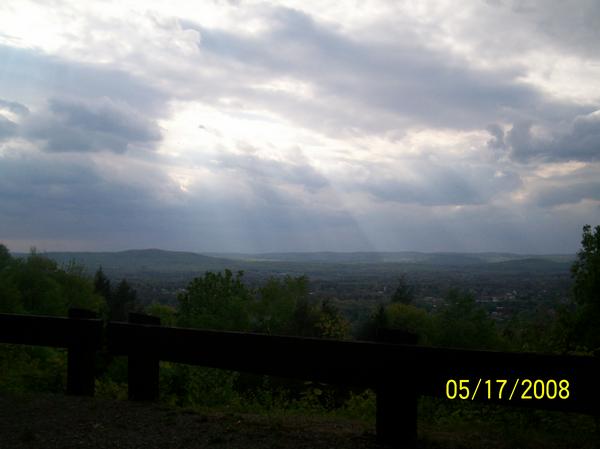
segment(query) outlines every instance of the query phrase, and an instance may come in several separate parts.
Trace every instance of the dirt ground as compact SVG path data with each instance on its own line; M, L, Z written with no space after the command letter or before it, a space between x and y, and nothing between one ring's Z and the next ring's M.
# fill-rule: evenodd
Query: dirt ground
M173 448L200 449L209 448L226 449L314 449L337 448L359 449L382 448L377 445L373 426L357 421L321 417L252 415L211 411L204 413L157 404L44 394L19 395L0 393L0 449L75 449L100 448L115 449L152 448L169 449ZM569 449L580 448L591 449L599 447L596 441L588 439L575 445L569 443L572 439L557 438L544 434L538 437L534 432L517 435L511 435L505 431L491 432L481 428L443 429L420 423L418 449L513 449L518 448Z
M191 449L210 448L288 448L292 449L347 448L376 448L374 433L361 424L345 420L315 419L305 417L279 418L250 415L219 413L205 414L159 405L45 394L22 396L2 394L0 398L0 448L38 448L42 449L63 448L187 448Z

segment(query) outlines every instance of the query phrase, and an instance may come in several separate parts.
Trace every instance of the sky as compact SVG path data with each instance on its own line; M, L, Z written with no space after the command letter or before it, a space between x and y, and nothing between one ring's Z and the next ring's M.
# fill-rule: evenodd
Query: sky
M202 252L333 251L412 251L572 253L579 249L583 224L600 225L600 2L595 0L485 1L242 1L49 1L5 0L0 5L0 241L12 251L111 251L138 248L156 248Z

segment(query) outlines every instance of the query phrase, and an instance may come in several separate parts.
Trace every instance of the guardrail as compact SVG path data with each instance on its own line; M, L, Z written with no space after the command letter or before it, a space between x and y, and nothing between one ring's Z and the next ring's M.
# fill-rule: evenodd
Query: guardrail
M346 341L166 327L161 327L158 319L140 314L131 314L128 322L109 322L105 328L109 353L129 357L129 397L133 400L156 400L159 393L159 361L167 361L335 384L373 388L377 396L376 429L378 440L385 443L405 447L415 446L417 434L417 400L420 395L461 398L467 400L600 415L600 357L567 356L426 347L402 343ZM101 340L101 323L98 319L0 315L0 342L47 345L69 348L69 392L79 394L90 394L89 383L90 364ZM504 396L498 394L497 381L506 380ZM539 395L541 389L554 385L554 394ZM561 380L568 382L568 388L558 387ZM528 385L524 380L530 381L528 393L524 392ZM390 333L381 338L390 341Z
M67 385L67 393L75 395L94 395L95 352L101 348L103 323L95 313L81 309L69 309L69 317L60 317L6 314L0 314L0 342L7 343L67 348L68 352Z

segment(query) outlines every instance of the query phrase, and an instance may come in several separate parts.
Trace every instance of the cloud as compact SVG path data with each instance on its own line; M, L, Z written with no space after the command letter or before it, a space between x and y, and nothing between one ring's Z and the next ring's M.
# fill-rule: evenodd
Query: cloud
M0 99L0 109L6 109L11 112L15 114L23 116L29 114L29 109L24 105L20 103L6 100Z
M600 6L596 0L534 0L525 2L518 0L492 0L480 2L464 2L463 7L457 10L452 2L433 2L427 6L428 18L427 24L433 24L431 32L435 37L443 36L467 45L463 46L479 58L509 59L531 53L549 51L554 54L577 55L586 58L598 58L600 54L598 47L595 43L600 37L597 25L600 20ZM445 26L435 27L442 20Z
M507 140L511 147L511 157L517 161L526 162L531 160L554 161L600 161L600 110L589 114L576 116L571 122L565 131L557 130L548 131L545 136L537 136L532 133L533 122L523 122L515 123L507 135Z
M600 201L600 182L595 180L586 180L560 186L547 187L543 190L537 193L534 197L534 202L541 207L551 207L568 204L575 204L585 200Z
M26 137L44 141L44 150L55 152L85 151L98 151L105 150L117 153L123 153L132 146L151 148L162 138L157 123L147 118L140 112L124 103L104 97L99 99L89 100L75 100L60 98L50 98L48 110L45 114L32 116L25 128Z
M260 102L268 100L268 105L312 127L329 123L329 133L358 129L362 132L378 133L416 125L468 129L484 128L488 122L513 118L516 112L534 115L555 105L533 86L520 82L524 70L517 65L507 68L486 69L478 68L461 57L444 50L425 45L420 37L407 30L405 39L393 41L373 41L358 35L345 35L328 24L317 21L301 11L280 7L261 8L266 25L262 31L251 35L228 30L212 29L184 20L180 21L183 28L198 31L200 56L225 69L238 84L238 88L228 92ZM264 84L281 78L306 83L314 93L309 101L296 97L296 102L285 97L296 96L291 92L278 92L279 100L252 89L258 78ZM376 119L369 121L364 118L374 114Z
M491 124L486 127L486 130L490 133L492 137L487 143L487 147L495 151L504 150L506 147L504 130L497 124Z
M14 136L17 134L17 128L18 130L17 124L8 119L0 114L0 141Z
M72 153L40 153L35 151L13 150L0 158L0 216L0 226L4 235L20 239L34 238L41 239L66 239L95 241L101 246L103 239L124 241L133 234L157 235L171 224L177 216L176 212L164 197L165 190L176 188L164 173L155 169L135 170L133 161L126 161L127 171L122 178L118 170L113 169L114 161L101 160L97 162L90 160L86 154ZM112 156L122 160L123 156Z
M379 166L366 182L360 184L361 189L364 189L374 197L380 200L408 204L415 204L429 206L452 205L478 205L487 203L497 195L515 190L522 185L521 179L517 173L509 170L503 170L474 162L469 163L447 160L442 163L424 160L403 161L400 172L394 175Z
M212 4L204 10L175 8L168 2L133 11L118 4L100 7L61 4L30 6L43 26L28 30L12 16L15 26L0 33L2 69L0 87L0 224L3 234L24 241L38 237L86 242L95 249L153 246L218 251L417 249L436 250L573 250L577 246L582 222L600 221L598 172L600 91L597 86L597 6L586 0L580 6L571 2L467 2L459 8L449 0L414 5L410 2L364 2L355 12L330 2L297 4L294 8L255 2L239 7Z
M314 192L329 185L327 179L323 176L313 167L308 162L304 161L301 155L301 151L298 147L295 151L299 156L296 161L290 161L280 160L249 154L244 154L228 152L221 152L213 161L214 166L220 170L234 170L238 176L242 175L254 185L258 183L299 185L310 192Z
M18 134L26 139L40 142L43 149L52 152L84 152L107 151L122 153L132 148L153 149L161 139L161 131L156 120L166 115L168 95L130 74L104 66L89 64L63 59L34 50L13 48L0 45L0 58L6 61L3 71L3 81L0 85L0 95L21 96L34 106L27 107L20 103L2 100L0 106L22 116L18 125L2 121L0 133L5 136Z
M165 92L134 75L115 68L109 65L91 64L62 58L31 49L15 48L0 45L0 60L4 61L0 91L0 96L5 97L22 98L25 104L30 105L50 97L61 98L100 99L104 97L123 102L136 109L152 116L159 116L165 113L165 106L168 96Z
M544 209L580 205L586 202L591 205L595 202L600 202L600 165L594 163L570 162L556 162L543 165L538 170L538 176L528 180L527 204Z
M222 171L205 183L201 178L186 192L182 192L168 175L155 166L133 161L129 155L108 155L93 162L83 153L47 153L12 151L0 160L0 227L9 240L51 241L68 238L74 241L88 241L88 247L115 249L156 246L158 241L163 248L212 251L234 250L257 251L284 248L292 250L316 250L328 246L341 249L346 241L352 241L368 250L366 241L349 214L338 207L330 207L298 197L266 179L255 178L248 172L242 180ZM112 168L115 162L128 168L121 175ZM240 183L250 188L243 192L237 187Z
M587 57L600 57L600 50L596 44L600 39L600 31L597 26L600 21L600 4L594 0L552 0L532 4L528 7L523 7L521 2L515 1L509 2L514 12L533 25L530 29L552 43L561 47L570 53L575 52Z

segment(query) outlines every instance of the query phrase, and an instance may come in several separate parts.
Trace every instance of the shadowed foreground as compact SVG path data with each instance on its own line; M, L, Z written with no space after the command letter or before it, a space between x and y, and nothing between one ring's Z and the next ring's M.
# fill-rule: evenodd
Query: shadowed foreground
M354 449L381 448L375 441L374 429L362 422L345 419L299 416L266 416L210 411L198 412L156 404L45 394L19 395L0 393L0 449L23 448L123 448L184 448L189 449L212 448L269 448L298 449L345 448ZM587 439L583 441L562 441L549 435L508 435L505 430L462 427L449 430L423 424L420 428L418 447L422 449L505 449L517 447L538 448L596 448L596 443Z
M374 432L363 425L352 421L301 417L281 418L212 412L200 413L159 405L45 394L24 396L0 394L0 448L7 448L224 448L376 448Z

